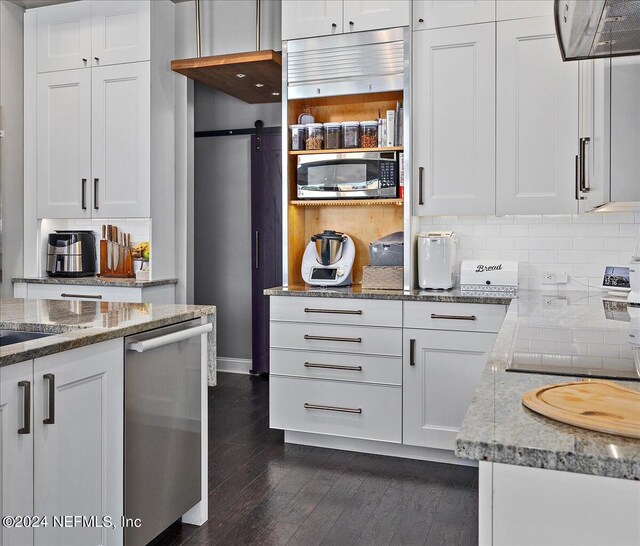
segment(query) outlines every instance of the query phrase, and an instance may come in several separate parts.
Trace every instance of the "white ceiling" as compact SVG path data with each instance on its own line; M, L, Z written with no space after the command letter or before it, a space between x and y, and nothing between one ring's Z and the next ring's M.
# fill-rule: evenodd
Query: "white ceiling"
M22 7L25 9L28 9L69 2L78 0L7 0ZM172 0L175 2L183 2L189 0Z

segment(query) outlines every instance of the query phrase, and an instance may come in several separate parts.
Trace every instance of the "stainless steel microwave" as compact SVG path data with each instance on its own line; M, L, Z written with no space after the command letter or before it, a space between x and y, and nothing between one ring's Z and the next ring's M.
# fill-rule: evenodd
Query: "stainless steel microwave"
M298 155L297 172L297 197L301 199L342 199L365 198L394 198L398 196L399 165L397 152L373 152Z

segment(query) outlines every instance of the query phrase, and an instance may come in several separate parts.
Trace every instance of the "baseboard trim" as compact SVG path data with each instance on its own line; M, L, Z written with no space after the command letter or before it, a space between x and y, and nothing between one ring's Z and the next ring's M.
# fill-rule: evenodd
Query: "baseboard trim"
M479 462L459 458L454 455L453 451L413 446L368 440L341 437L292 431L284 431L284 443L289 443L334 449L413 459L452 464L477 467Z
M249 375L252 365L252 359L245 359L221 357L217 357L216 361L217 365L217 371L223 373L232 373Z

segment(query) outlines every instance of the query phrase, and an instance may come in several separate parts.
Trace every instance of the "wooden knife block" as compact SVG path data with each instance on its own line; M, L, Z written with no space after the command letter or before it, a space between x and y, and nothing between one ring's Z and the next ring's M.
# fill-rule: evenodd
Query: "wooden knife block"
M132 251L130 247L122 245L102 239L100 242L100 276L116 278L135 278L135 273L133 267L133 262Z

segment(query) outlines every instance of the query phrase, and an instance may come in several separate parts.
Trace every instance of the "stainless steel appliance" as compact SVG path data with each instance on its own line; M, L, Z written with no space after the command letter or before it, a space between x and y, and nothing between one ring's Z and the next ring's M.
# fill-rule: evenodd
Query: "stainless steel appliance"
M399 173L398 156L397 152L363 152L355 153L315 154L298 156L297 173L297 197L303 199L342 199L365 198L393 198L398 196Z
M557 34L561 52L565 61L640 54L640 0L555 0L554 12Z
M355 246L351 238L346 234L326 229L323 233L313 235L305 250L302 261L301 274L306 284L324 286L346 286L351 284L353 263L355 259Z
M95 234L91 231L78 231L60 230L48 235L47 266L47 272L49 276L72 277L92 276L96 274L96 243Z
M212 330L212 324L201 324L199 320L193 320L125 338L126 353L125 362L125 517L141 519L142 527L125 527L125 543L130 546L146 544L198 503L201 499L201 377L203 335Z

